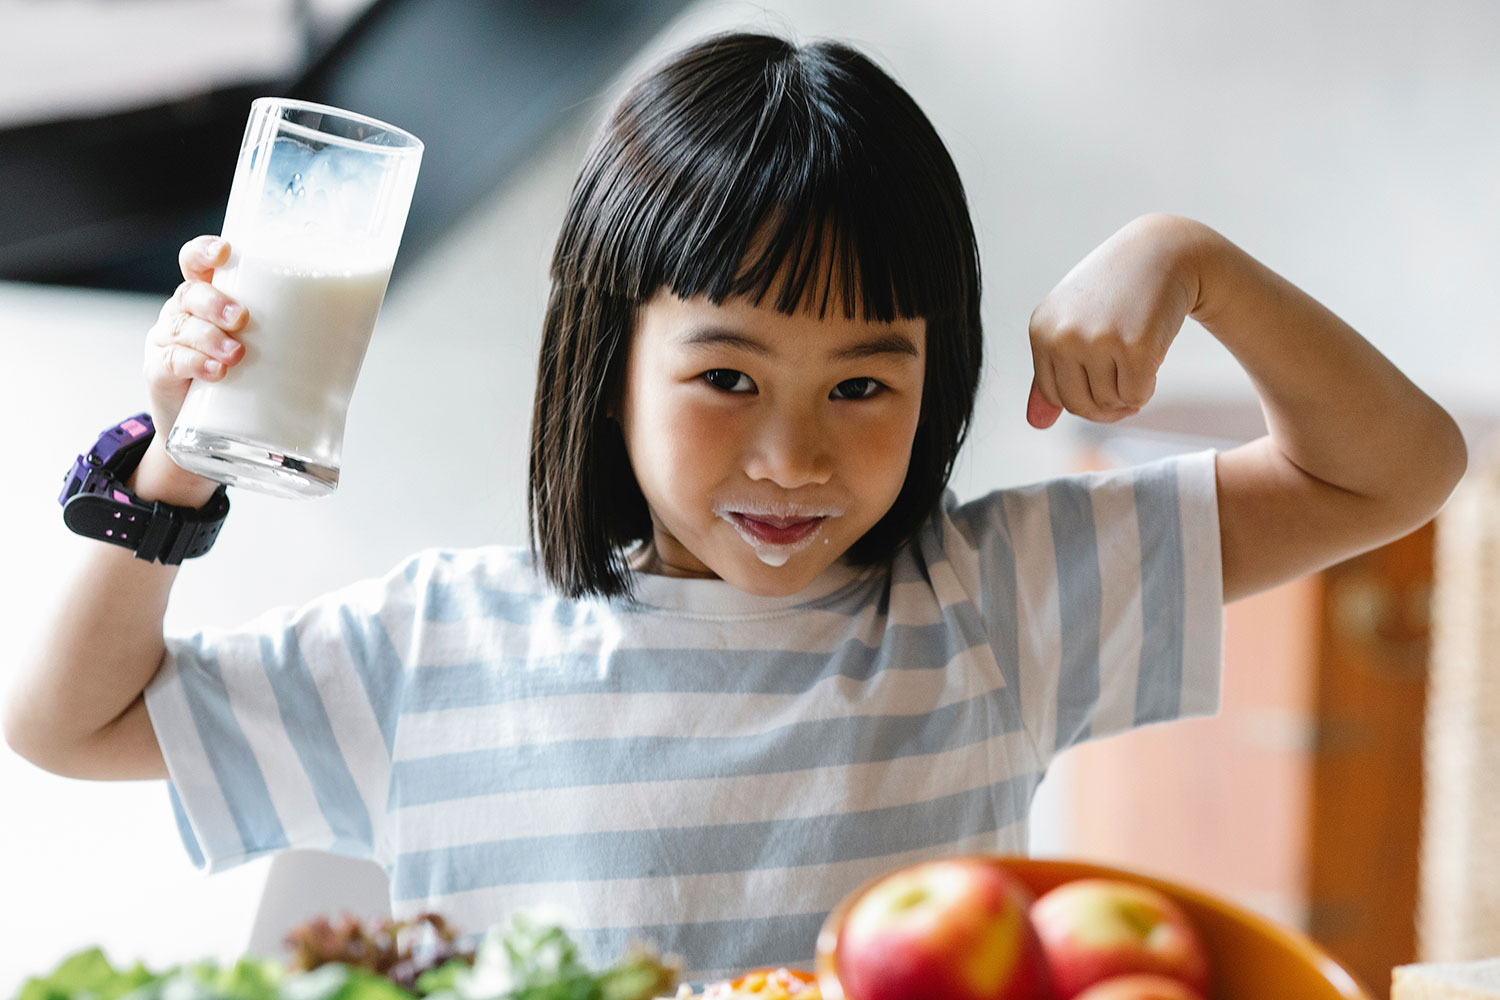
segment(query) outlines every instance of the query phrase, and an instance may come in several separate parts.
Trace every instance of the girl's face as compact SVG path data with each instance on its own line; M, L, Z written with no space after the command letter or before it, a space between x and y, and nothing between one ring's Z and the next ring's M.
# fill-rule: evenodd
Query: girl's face
M782 596L799 592L839 558L891 508L904 482L921 409L927 324L918 318L885 324L845 318L842 305L831 301L824 319L805 311L789 316L776 311L768 294L759 306L734 298L717 307L704 297L682 299L662 289L639 309L628 355L620 419L633 471L651 511L655 540L635 568L666 575L720 578L753 595Z

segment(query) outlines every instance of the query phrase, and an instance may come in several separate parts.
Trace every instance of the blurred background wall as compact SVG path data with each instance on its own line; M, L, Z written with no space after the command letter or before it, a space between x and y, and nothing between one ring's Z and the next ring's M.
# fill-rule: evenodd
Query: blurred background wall
M167 620L170 630L227 624L385 569L419 547L524 542L524 453L550 245L587 138L621 84L666 52L720 27L764 28L803 39L832 34L860 45L910 90L946 139L968 187L986 272L987 363L975 427L953 483L961 498L1074 468L1083 429L1068 417L1047 433L1028 429L1023 412L1031 374L1025 331L1030 310L1075 262L1132 216L1168 210L1206 221L1339 312L1439 401L1466 415L1500 411L1500 184L1500 65L1494 58L1500 7L1488 1L1272 0L1253 5L1177 0L927 0L778 0L769 4L709 1L685 6L609 67L604 80L557 112L504 176L402 264L387 298L348 419L343 482L334 497L304 505L241 493L214 555L182 571ZM164 963L244 948L267 872L264 861L205 879L188 865L159 784L85 784L52 777L1 750L0 993L79 946L102 942L114 957ZM86 544L62 529L55 500L64 468L106 423L142 408L141 340L174 282L136 292L12 281L0 283L0 381L11 426L3 495L10 570L0 584L0 639L8 672ZM358 0L309 3L0 1L0 115L8 126L143 106L205 90L289 76L364 8ZM1214 399L1254 407L1249 382L1203 330L1189 323L1160 374L1158 405ZM466 89L435 88L435 67L410 64L397 82L436 106L459 105L477 135L504 126L506 102L465 105ZM1039 799L1034 848L1067 851L1070 830L1056 800L1066 773L1049 778ZM314 39L286 24L311 10ZM23 210L11 200L0 176L0 213ZM230 158L192 169L227 171ZM393 119L422 136L424 122Z

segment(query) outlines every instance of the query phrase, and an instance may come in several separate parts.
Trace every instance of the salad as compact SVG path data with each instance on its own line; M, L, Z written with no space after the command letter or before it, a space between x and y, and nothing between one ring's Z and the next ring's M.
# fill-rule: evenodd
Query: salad
M580 962L576 946L561 926L516 915L508 923L491 928L471 950L460 945L460 935L437 914L425 914L411 921L383 920L368 927L351 916L332 923L323 917L299 926L286 939L293 952L288 962L245 956L227 967L208 960L152 972L140 963L117 969L97 947L66 957L50 974L25 980L13 1000L646 1000L670 994L678 979L677 967L646 946L636 946L616 965L598 972Z

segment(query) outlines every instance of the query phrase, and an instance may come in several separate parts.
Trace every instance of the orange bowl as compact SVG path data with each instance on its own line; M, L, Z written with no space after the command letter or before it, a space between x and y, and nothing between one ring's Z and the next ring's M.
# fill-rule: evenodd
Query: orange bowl
M1267 1000L1272 997L1305 1000L1373 1000L1370 995L1344 967L1307 936L1212 894L1139 872L1081 861L1041 859L1002 855L979 856L1003 866L1038 896L1065 882L1088 877L1113 878L1154 887L1176 901L1193 920L1204 940L1212 965L1212 987L1209 1000ZM833 953L839 927L851 905L880 879L873 880L846 896L829 915L818 937L816 966L820 978L834 976ZM824 997L843 996L825 988Z

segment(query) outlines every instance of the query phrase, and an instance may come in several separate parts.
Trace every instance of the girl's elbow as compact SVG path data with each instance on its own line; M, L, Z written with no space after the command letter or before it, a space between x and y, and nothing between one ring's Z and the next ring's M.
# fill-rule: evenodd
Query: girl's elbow
M1448 414L1444 412L1442 441L1443 445L1441 450L1443 474L1440 480L1441 487L1436 506L1432 513L1436 514L1446 502L1467 473L1468 463L1468 450L1466 441L1462 431L1456 421Z
M65 777L74 777L71 765L74 748L67 742L64 728L49 723L44 714L18 692L11 692L0 707L0 723L5 743L14 754L42 770Z
M1450 415L1441 410L1432 432L1427 435L1420 461L1413 465L1413 474L1408 481L1408 496L1414 528L1423 525L1438 515L1466 474L1468 466L1468 448L1462 431Z
M4 742L14 754L31 763L46 770L51 770L43 761L48 758L46 743L35 730L32 720L25 708L14 695L3 704L3 712L0 716L0 729L3 729Z

